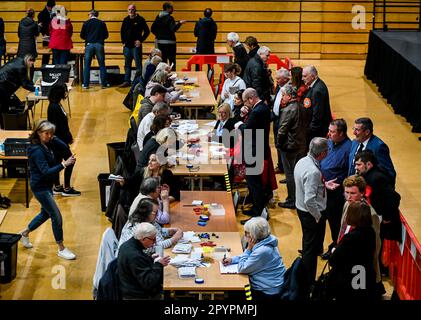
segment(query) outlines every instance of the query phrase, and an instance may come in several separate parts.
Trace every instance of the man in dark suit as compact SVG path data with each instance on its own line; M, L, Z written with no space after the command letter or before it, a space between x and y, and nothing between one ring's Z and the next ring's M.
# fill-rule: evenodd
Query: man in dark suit
M308 129L308 144L313 137L326 137L328 132L329 125L332 119L329 98L329 93L325 84L318 76L317 69L311 65L305 67L303 70L302 77L305 84L310 88L305 97L303 103L304 107L308 110L310 122Z
M391 179L393 186L395 185L396 178L396 174L390 155L388 146L379 138L373 134L373 123L370 118L359 118L355 120L353 131L355 138L352 142L349 159L349 170L348 175L353 175L355 172L354 158L357 153L368 149L373 152L377 160L379 166L384 169L387 174Z
M234 32L232 32L227 35L227 44L232 48L234 55L234 63L237 63L241 68L241 73L239 74L240 78L243 78L244 72L246 68L249 58L248 54L245 48L241 42L238 34Z
M215 22L211 17L213 12L211 8L206 8L204 11L204 18L199 19L196 23L195 27L194 32L195 37L197 37L196 51L197 54L214 54L215 52L214 47L214 43L216 38L217 32L217 26Z
M270 109L259 97L256 90L252 88L247 88L243 94L243 99L245 106L242 112L244 113L249 112L247 123L237 122L234 127L241 130L243 138L243 158L246 164L246 179L253 206L251 210L243 213L252 216L258 216L262 215L263 210L272 195L272 191L270 187L270 182L263 186L262 176L264 165L264 160L270 159L269 132L270 134L270 117L271 113ZM244 224L247 220L241 221Z
M380 233L381 239L387 239L401 241L401 224L399 211L400 195L395 191L390 178L384 171L384 169L378 167L376 157L371 150L366 150L359 153L355 156L355 167L357 174L362 176L366 180L367 186L366 196L372 207L376 210L377 214L382 216L382 221L380 227Z

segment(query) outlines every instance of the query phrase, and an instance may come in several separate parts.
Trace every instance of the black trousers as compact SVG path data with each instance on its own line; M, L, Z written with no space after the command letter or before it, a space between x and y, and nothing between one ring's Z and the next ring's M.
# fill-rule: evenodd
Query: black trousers
M297 212L301 223L302 231L302 254L303 264L307 272L309 283L310 285L314 283L316 275L317 267L317 258L320 252L320 249L323 243L323 239L324 235L322 225L321 223L317 223L314 217L308 212L302 211L297 208Z
M323 235L325 234L326 220L329 222L331 233L332 242L329 246L329 250L336 246L336 242L340 231L341 221L344 203L345 203L344 192L343 187L339 187L335 190L327 190L327 207L323 216L320 222L318 222L322 224L323 231Z
M42 57L42 65L49 64L50 59L50 55L48 54L43 54ZM42 44L43 47L48 48L49 44L49 42L43 41Z
M56 162L59 163L63 160L67 160L72 154L69 146L65 147L60 145L60 149L56 147L56 150L54 150L54 154ZM71 164L73 165L67 166L64 170L64 188L70 188L70 184L72 173L75 164ZM55 180L54 185L59 187L60 183L60 173L57 173L54 180Z
M281 154L282 152L278 143L278 137L279 125L280 117L273 114L273 126L274 144L275 145L277 152L277 161L276 165L281 171L283 168L283 164L281 158Z
M269 191L271 194L271 190L269 190L268 186L264 187L262 181L262 174L258 175L246 175L246 180L249 192L250 199L253 204L252 210L253 212L253 216L260 216L264 208L269 200Z
M171 65L173 62L173 69L171 70L176 70L176 44L162 44L158 43L158 49L160 49L162 53L162 61L165 62L169 61L169 65Z

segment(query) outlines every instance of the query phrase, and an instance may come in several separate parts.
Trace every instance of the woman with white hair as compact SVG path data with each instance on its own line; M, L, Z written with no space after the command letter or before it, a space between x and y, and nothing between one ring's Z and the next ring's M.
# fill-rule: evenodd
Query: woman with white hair
M70 51L73 47L73 43L71 38L73 32L73 28L72 24L70 20L67 16L67 12L64 6L58 5L53 7L52 12L55 13L55 17L51 20L50 27L50 39L49 46L52 50L53 54L53 64L67 64L70 55Z
M245 68L249 59L249 56L244 46L240 41L239 35L236 32L232 32L227 34L227 44L232 48L234 55L234 63L237 63L241 68L241 73L239 74L240 78L243 78Z
M127 300L144 299L161 299L163 288L163 268L169 264L170 260L170 256L161 257L155 254L151 256L145 253L144 250L154 246L156 241L157 231L156 227L150 223L145 222L136 225L134 229L134 236L121 246L118 255L118 273L120 281L120 288L123 299Z
M157 48L153 48L150 53L148 57L144 62L142 70L142 76L144 79L145 75L146 69L151 62L151 61L154 56L158 56L161 57L161 62L162 60L162 51Z
M246 222L244 226L245 234L245 239L248 241L246 249L242 255L223 259L222 263L225 265L238 264L238 272L249 275L253 300L275 300L279 298L279 294L284 281L284 275L286 270L278 249L278 239L271 234L270 227L266 219L259 217L255 217Z
M163 70L156 70L147 84L146 87L145 93L145 97L149 97L152 89L153 88L158 85L166 86L165 85L168 79L168 72ZM176 101L182 93L182 91L180 90L175 91L173 87L167 87L167 93L166 93L164 101L167 103L172 103Z
M147 84L154 73L158 64L162 62L162 60L161 56L157 55L156 55L152 57L149 64L148 64L144 73L144 75L142 75L142 80L143 84Z

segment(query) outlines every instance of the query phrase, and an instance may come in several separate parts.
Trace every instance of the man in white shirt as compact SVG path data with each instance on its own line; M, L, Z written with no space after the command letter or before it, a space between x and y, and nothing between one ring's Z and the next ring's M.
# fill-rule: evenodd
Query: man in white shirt
M151 112L146 115L142 120L139 125L137 135L137 143L140 151L144 150L143 149L143 141L145 137L150 131L151 126L155 117L155 116L162 115L169 115L171 111L170 112L170 107L164 102L158 102L153 107Z

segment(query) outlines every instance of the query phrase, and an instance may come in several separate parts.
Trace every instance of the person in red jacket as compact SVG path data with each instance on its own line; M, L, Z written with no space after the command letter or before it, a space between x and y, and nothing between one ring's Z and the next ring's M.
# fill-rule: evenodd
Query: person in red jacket
M62 6L58 5L53 8L53 11L56 15L52 20L50 24L50 41L49 46L52 50L53 54L53 64L67 64L69 57L70 51L73 47L72 39L73 27L70 21L65 14L67 14L66 9Z

